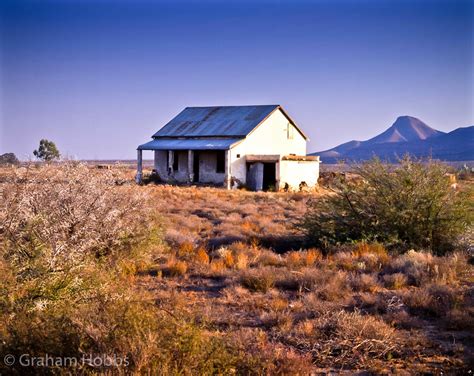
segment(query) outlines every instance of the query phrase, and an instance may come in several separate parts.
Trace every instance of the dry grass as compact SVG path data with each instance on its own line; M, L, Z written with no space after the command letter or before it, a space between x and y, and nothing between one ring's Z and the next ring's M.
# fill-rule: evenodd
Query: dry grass
M420 251L411 251L404 255L390 255L382 245L361 243L337 248L326 257L318 249L306 249L301 235L293 225L303 214L310 194L256 193L208 188L132 185L130 172L123 170L114 178L122 184L110 183L111 197L136 193L140 195L139 213L147 212L156 215L152 222L164 236L147 243L147 257L139 261L134 254L116 261L116 266L125 282L138 296L145 295L156 309L145 322L148 338L130 344L144 366L159 353L172 354L168 350L176 349L175 358L168 360L177 366L171 370L154 368L158 373L215 374L217 370L225 374L308 374L312 372L333 372L412 373L467 373L474 342L472 327L474 320L473 267L462 252L439 258ZM0 263L4 284L16 282L5 264ZM115 314L102 330L109 328L119 315ZM0 188L10 189L4 178ZM152 320L160 317L159 326ZM19 334L28 332L26 325Z

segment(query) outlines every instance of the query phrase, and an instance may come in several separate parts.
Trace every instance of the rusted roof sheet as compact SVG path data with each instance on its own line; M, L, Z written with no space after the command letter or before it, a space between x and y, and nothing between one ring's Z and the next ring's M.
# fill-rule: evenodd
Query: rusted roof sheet
M231 146L243 140L242 139L236 138L204 138L200 139L155 139L138 147L138 150L225 150L230 149Z
M251 155L247 154L245 157L247 162L275 162L279 161L280 157L280 155Z
M282 160L291 161L318 161L319 163L319 156L308 156L310 155L304 156L291 155L287 155L282 157Z
M229 106L207 107L187 107L173 119L152 136L155 137L198 137L215 136L238 137L245 137L267 117L276 109L280 107L279 105L257 105L253 106Z

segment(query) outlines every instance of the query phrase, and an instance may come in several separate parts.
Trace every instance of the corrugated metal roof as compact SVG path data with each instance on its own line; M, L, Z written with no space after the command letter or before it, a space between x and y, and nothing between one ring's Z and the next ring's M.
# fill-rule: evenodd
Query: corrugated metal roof
M243 139L235 138L220 139L218 138L207 138L205 139L155 139L138 147L138 150L227 150L233 145L241 141Z
M253 106L229 106L207 107L187 107L173 119L157 132L152 137L201 137L212 136L243 137L248 134L280 105L255 105Z

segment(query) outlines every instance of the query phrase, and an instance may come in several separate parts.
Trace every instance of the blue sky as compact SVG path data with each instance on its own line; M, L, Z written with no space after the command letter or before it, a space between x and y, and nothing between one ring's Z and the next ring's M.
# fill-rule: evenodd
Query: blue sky
M381 0L365 1L171 1L5 0L0 3L0 153L15 152L21 159L31 155L41 138L53 139L64 154L84 159L134 159L136 146L147 141L151 135L186 106L257 104L282 104L311 138L307 152L325 149L352 139L367 139L386 129L400 115L416 116L434 128L446 131L474 124L473 99L473 1L434 1Z

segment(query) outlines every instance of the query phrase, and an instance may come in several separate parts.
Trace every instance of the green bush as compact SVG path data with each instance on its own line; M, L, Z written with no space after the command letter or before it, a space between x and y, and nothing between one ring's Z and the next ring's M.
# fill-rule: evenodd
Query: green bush
M328 246L358 241L379 242L393 249L403 251L413 248L430 250L441 255L453 249L460 237L472 223L472 198L466 193L459 192L452 188L447 174L448 170L445 165L429 160L425 162L405 156L397 165L385 163L375 159L355 167L355 172L360 178L350 180L342 176L334 182L333 193L328 196L311 200L308 204L308 210L301 224L309 239L318 246L327 249Z

